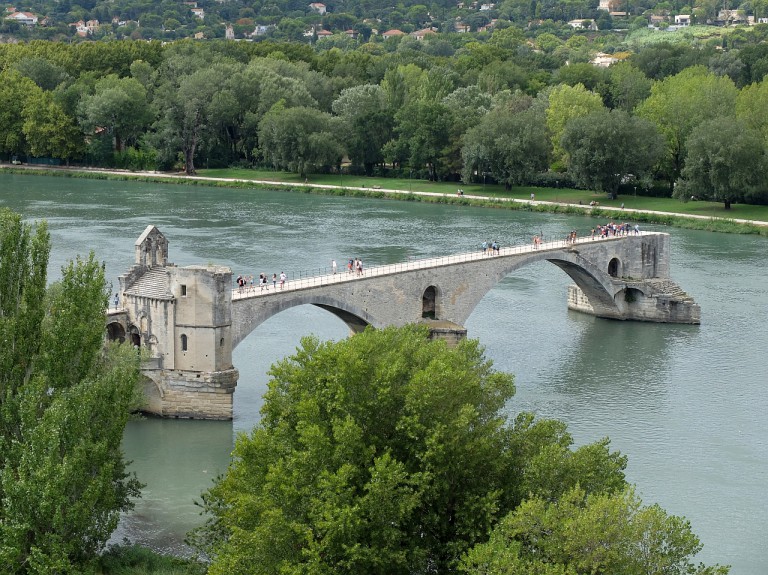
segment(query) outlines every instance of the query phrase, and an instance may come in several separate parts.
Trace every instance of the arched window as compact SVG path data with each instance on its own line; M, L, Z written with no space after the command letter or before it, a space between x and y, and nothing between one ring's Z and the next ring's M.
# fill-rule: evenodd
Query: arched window
M182 334L181 337L181 347L182 351L187 351L188 347L188 339L186 334Z
M435 286L428 286L424 292L422 299L422 318L436 319L436 309L437 291Z
M620 262L616 257L610 260L608 267L608 274L613 277L617 277L619 274L620 266Z

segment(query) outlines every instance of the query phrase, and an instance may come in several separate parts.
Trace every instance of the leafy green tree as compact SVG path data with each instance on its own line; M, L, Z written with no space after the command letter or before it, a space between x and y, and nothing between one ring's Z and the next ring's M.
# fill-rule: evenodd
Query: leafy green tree
M739 50L738 55L745 65L743 72L743 76L745 84L761 82L768 73L768 45L761 43L756 45L747 46Z
M122 151L125 145L134 145L154 118L147 99L147 91L143 85L133 78L119 78L115 75L109 75L97 81L94 93L83 98L79 106L79 114L83 128L89 133L93 133L97 128L103 128L115 141L115 150Z
M684 165L687 139L695 127L709 119L734 116L736 100L738 91L730 78L716 76L708 72L704 67L696 66L669 77L653 85L651 95L636 108L636 114L653 122L666 139L666 152L662 168L667 179L671 183L677 179Z
M724 202L725 209L730 209L731 203L758 200L761 204L768 200L768 191L763 174L766 167L766 151L763 137L757 132L748 128L744 123L730 118L717 118L702 124L695 129L688 140L686 162L680 179L676 182L674 196L686 200L693 196L698 198Z
M623 61L612 65L608 69L608 93L611 107L621 109L630 113L639 104L649 96L651 91L652 81L645 76L642 71L629 62Z
M703 575L727 575L729 567L697 565L692 560L703 546L691 530L690 523L683 518L669 515L658 506L644 506L632 489L611 493L588 494L577 486L555 501L540 497L529 499L500 521L494 529L488 542L478 545L467 554L462 563L462 571L468 575L581 575L601 573L620 573L624 575L653 575L676 574Z
M200 60L189 60L190 65L199 67L179 76L169 78L158 88L154 100L161 108L154 138L158 148L165 149L167 155L172 156L179 152L182 154L185 172L190 175L195 173L195 157L199 149L210 150L220 133L220 125L229 123L238 112L237 101L232 92L232 80L242 68L239 64L224 59L214 64L203 65Z
M27 98L32 94L38 92L39 88L28 78L15 71L3 71L0 75L0 153L18 154L26 151L26 142L23 129L24 120L23 111Z
M763 137L765 142L768 144L768 116L765 112L768 107L768 80L764 80L760 82L748 85L741 89L737 97L736 106L736 115L739 120L743 122L751 129L758 131Z
M139 360L134 350L111 348L105 353L103 339L108 294L103 267L92 256L72 262L62 269L62 281L46 289L46 281L50 239L44 222L34 228L6 209L0 212L0 355L0 563L5 574L20 575L85 572L117 526L119 512L131 508L131 498L139 496L140 483L127 472L121 449L122 434L131 410L137 406Z
M27 97L22 114L24 119L22 129L28 145L29 152L36 156L48 156L68 161L82 153L84 146L84 140L83 135L73 118L67 114L59 104L55 101L52 93L38 90Z
M347 134L347 148L349 157L353 164L364 167L366 175L372 175L374 165L383 162L382 148L391 137L394 120L388 109L385 92L379 85L360 85L345 89L333 103L333 111L345 120L349 130Z
M563 66L553 75L553 83L566 84L570 86L581 84L590 91L596 92L600 92L602 87L606 82L609 73L607 69L598 67L586 62L576 62Z
M346 136L341 120L321 111L310 108L286 108L279 104L266 114L259 124L259 138L263 155L274 167L297 172L304 178L311 167L339 166L345 151L344 143Z
M451 115L447 107L441 102L422 100L414 100L409 102L399 111L395 115L395 127L396 139L389 142L385 147L385 156L392 162L398 155L403 154L410 167L416 169L427 168L430 181L437 181L439 174L447 163L444 153L450 142L451 126ZM397 155L393 152L398 149Z
M497 181L508 186L528 183L535 174L545 171L548 165L550 144L546 131L544 114L538 107L518 110L511 106L499 106L483 117L479 124L469 130L465 136L462 154L464 162L462 174L464 182L469 182L474 174L490 172Z
M743 86L745 64L739 57L737 49L733 51L721 52L711 57L708 63L708 69L717 76L729 76L735 84L739 86Z
M530 77L529 72L519 65L513 62L506 61L506 62L495 61L487 65L478 75L478 86L486 93L492 96L503 90L527 90Z
M621 110L605 110L572 119L564 129L561 144L568 155L568 170L577 182L590 189L605 192L611 197L615 199L620 183L630 177L640 182L649 178L653 168L663 153L663 140L652 123L646 120L632 116Z
M299 573L374 574L455 573L461 556L479 542L485 541L490 528L531 493L556 498L580 481L596 492L609 492L624 488L624 457L609 453L605 443L571 451L572 441L563 426L521 415L514 427L508 426L502 413L514 392L512 376L494 371L476 341L468 340L449 350L443 341L428 341L428 330L421 325L402 328L371 329L335 344L305 337L297 354L274 365L259 427L238 439L230 469L204 497L205 508L214 515L206 528L197 533L197 541L212 559L211 575Z
M68 75L62 66L55 64L44 58L36 57L28 57L20 60L14 66L20 73L34 81L39 87L45 90L50 91L54 90L58 85L67 80Z
M683 44L673 44L665 42L647 46L631 58L631 63L638 68L649 78L653 80L661 80L680 73L686 68L706 62L708 55L698 48ZM647 22L644 18L642 22L644 26Z
M602 99L599 95L586 89L581 83L574 86L559 85L552 89L548 96L549 105L546 110L546 125L551 137L553 149L553 160L560 162L565 161L565 151L561 145L562 136L566 126L572 119L587 115L592 112L598 111L603 109Z

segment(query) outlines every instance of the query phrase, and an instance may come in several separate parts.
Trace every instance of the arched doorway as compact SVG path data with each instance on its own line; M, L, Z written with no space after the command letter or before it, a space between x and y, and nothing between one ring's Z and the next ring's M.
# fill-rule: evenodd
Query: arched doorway
M613 277L618 277L619 275L621 265L620 261L616 258L612 258L608 265L608 274Z
M112 322L107 325L107 337L108 341L116 341L123 344L126 338L126 333L124 327L120 323L116 322Z
M139 331L137 327L133 325L129 326L129 337L131 344L135 347L141 347L141 337Z
M437 319L436 314L436 310L437 290L435 286L430 286L426 288L422 297L422 318Z

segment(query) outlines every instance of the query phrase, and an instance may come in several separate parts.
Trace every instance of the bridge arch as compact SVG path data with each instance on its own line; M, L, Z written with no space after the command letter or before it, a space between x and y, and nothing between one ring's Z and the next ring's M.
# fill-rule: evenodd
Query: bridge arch
M525 266L542 261L547 261L562 269L585 294L594 308L596 314L603 317L621 317L623 302L617 301L616 294L622 290L615 285L613 279L596 265L579 254L578 250L567 248L562 250L534 252L513 258L500 258L494 255L488 260L497 262L496 266L490 269L490 273L480 274L468 267L465 273L475 274L479 278L476 286L472 290L472 297L463 307L462 313L451 321L463 325L480 302L490 290L507 276Z
M125 342L126 336L126 331L123 325L118 321L112 321L107 324L107 341L115 341L121 343Z
M283 298L278 301L269 301L264 305L258 305L262 300L256 299L245 302L236 302L239 308L238 327L233 331L232 344L233 349L260 325L265 321L285 310L304 305L311 305L327 311L342 321L349 329L351 333L361 333L368 325L383 326L373 318L370 314L353 303L338 297L318 293L314 294L303 292L286 292Z
M135 324L130 324L128 328L128 338L131 344L136 347L141 347L142 342L141 341L141 337L139 329Z

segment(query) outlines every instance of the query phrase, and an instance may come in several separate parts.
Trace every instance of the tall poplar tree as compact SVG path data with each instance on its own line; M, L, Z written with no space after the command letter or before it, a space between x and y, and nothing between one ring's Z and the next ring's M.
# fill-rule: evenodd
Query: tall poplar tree
M108 297L103 266L91 256L71 262L62 269L62 281L46 287L50 237L45 222L33 226L22 221L20 215L0 209L0 565L4 574L82 573L104 545L117 524L119 511L131 508L131 498L139 495L140 482L128 473L121 449L122 432L138 397L139 360L134 350L114 348L105 351L103 338Z

